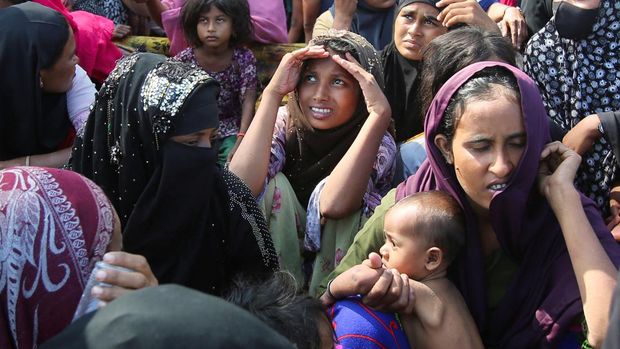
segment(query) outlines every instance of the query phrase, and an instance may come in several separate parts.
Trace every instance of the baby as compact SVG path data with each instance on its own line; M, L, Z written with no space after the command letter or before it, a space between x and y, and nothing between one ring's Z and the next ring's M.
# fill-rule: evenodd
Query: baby
M327 305L345 297L368 293L385 269L393 269L404 275L402 279L414 290L413 312L400 315L398 320L391 314L384 314L366 306L357 299L339 300L330 310L337 336L344 347L365 347L364 342L380 343L387 347L403 347L403 328L411 348L483 348L477 328L459 291L447 277L447 269L464 244L465 231L461 208L449 194L438 191L416 193L396 203L386 214L384 224L385 242L380 250L381 258L373 252L363 264L354 267L341 274L331 281L321 299Z

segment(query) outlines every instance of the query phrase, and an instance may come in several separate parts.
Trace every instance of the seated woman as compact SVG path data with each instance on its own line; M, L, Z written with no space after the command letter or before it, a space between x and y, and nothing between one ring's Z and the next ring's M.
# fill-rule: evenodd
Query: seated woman
M74 172L56 169L35 167L16 167L0 171L0 347L6 349L24 349L35 348L64 329L71 321L85 286L96 262L101 260L107 251L118 251L121 247L120 222L110 202L99 188L89 180ZM120 252L109 252L104 259L108 263L131 268L137 272L116 272L115 279L104 279L107 283L115 287L106 288L105 301L109 301L130 289L158 284L142 257Z
M72 32L63 16L59 13L36 3L28 2L0 10L0 102L2 106L0 113L0 169L20 165L32 165L52 167L60 167L68 161L76 131L82 129L88 115L88 107L94 101L95 87L84 72L77 67L78 60L75 54L75 43Z
M327 35L314 38L309 46L285 55L264 93L258 110L230 165L230 169L247 183L255 197L260 197L283 267L293 273L297 280L303 280L301 242L305 235L304 247L313 252L317 252L310 290L339 263L360 226L372 213L380 198L390 187L395 150L394 140L388 129L390 122L390 109L382 90L382 72L378 56L372 45L359 35L344 31L330 31ZM283 97L290 92L289 104L278 109Z
M425 123L425 136L429 153L428 159L416 174L398 187L396 195L397 201L415 192L437 189L450 193L464 210L466 226L466 249L455 261L449 275L462 294L479 328L485 347L510 348L553 347L569 336L569 329L585 320L588 330L586 334L587 341L596 348L601 345L607 328L610 303L616 280L616 269L620 261L620 251L593 203L574 188L573 180L581 159L578 155L558 142L548 144L549 134L545 111L538 89L532 80L516 68L502 63L480 62L463 69L444 84L431 104ZM371 305L396 303L391 309L404 309L411 297L410 289L394 271L382 270L382 276L366 296L366 301ZM359 233L335 274L362 262L369 252L378 249L384 232L374 224L365 226Z
M254 198L242 182L230 172L220 170L216 163L216 152L210 145L210 139L219 122L217 103L218 86L214 79L195 66L177 61L166 61L165 56L143 53L123 58L102 86L83 134L77 139L71 164L73 169L90 178L106 192L119 213L123 226L123 246L125 251L145 256L160 283L177 283L217 295L221 294L234 274L241 271L258 273L269 272L278 269L278 263L267 227Z

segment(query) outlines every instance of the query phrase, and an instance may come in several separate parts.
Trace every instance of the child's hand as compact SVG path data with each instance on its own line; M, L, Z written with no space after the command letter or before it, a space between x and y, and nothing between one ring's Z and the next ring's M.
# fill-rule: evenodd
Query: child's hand
M311 59L327 58L329 55L327 51L321 46L307 46L284 55L274 74L265 90L271 91L283 97L294 89L297 85L300 76L302 65L304 60Z
M338 55L333 55L332 59L338 64L346 70L359 82L369 114L376 114L387 119L391 118L391 109L388 101L380 87L372 74L364 70L351 54L347 52L346 55L346 60Z
M116 24L112 34L113 38L118 39L120 39L130 34L131 28L130 26L120 24Z

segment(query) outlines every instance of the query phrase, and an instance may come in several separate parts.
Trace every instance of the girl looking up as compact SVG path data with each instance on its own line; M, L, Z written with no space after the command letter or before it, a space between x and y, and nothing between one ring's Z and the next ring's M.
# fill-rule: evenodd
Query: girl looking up
M303 245L306 250L318 253L315 260L310 288L334 268L346 251L359 227L372 213L390 187L395 153L395 142L388 128L391 118L390 106L382 90L383 84L381 64L377 53L369 42L359 35L344 31L329 30L326 35L314 38L309 46L285 55L265 91L254 121L230 165L230 170L238 175L248 186L256 197L262 198L262 204L282 267L289 270L300 280L302 262L299 239L305 237ZM278 109L282 98L290 92L289 105Z
M190 47L177 54L175 58L181 61L196 64L219 82L221 88L218 101L220 123L217 137L219 141L218 162L223 165L232 158L252 119L256 97L257 79L255 58L250 50L241 46L250 39L252 28L247 0L188 0L184 5L182 11L183 32Z

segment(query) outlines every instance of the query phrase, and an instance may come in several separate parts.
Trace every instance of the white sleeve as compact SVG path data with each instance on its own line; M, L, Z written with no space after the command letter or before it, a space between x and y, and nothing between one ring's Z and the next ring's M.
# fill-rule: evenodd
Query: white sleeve
M77 133L78 133L86 123L90 111L90 107L95 101L96 90L95 86L82 68L77 64L72 87L66 94L67 100L67 108L70 119Z

